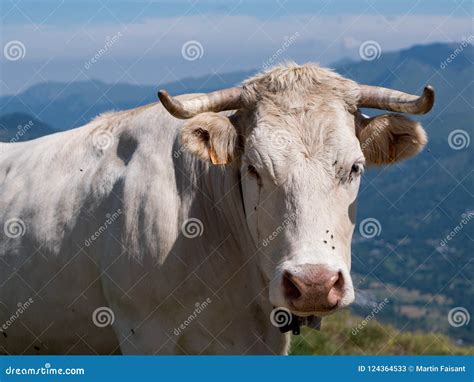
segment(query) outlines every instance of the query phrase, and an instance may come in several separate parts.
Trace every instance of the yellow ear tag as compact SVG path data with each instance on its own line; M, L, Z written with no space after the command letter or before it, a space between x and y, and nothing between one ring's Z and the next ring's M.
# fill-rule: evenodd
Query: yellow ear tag
M396 154L395 148L392 144L389 149L389 162L392 163L394 162L395 158L395 152Z
M220 160L217 154L211 145L210 147L209 145L209 153L210 159L213 165L224 165L228 162Z

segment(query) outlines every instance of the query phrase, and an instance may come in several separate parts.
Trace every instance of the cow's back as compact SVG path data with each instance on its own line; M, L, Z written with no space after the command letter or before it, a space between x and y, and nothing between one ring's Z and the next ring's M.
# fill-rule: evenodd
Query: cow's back
M8 353L110 353L119 350L119 345L111 326L101 327L93 313L108 303L102 287L109 264L126 252L126 241L133 241L135 235L140 235L133 219L137 217L126 213L125 209L139 211L134 204L141 193L146 191L150 173L170 172L172 159L168 153L166 158L157 153L160 146L171 153L175 134L173 126L160 129L161 107L151 106L131 111L105 115L80 128L27 142L0 145L0 226L3 230L0 242L0 321L3 336L0 333L0 351ZM163 195L169 192L170 185L163 185ZM153 158L147 158L147 152L153 152ZM167 231L162 237L171 237ZM175 201L168 198L168 204ZM124 228L128 233L122 236Z

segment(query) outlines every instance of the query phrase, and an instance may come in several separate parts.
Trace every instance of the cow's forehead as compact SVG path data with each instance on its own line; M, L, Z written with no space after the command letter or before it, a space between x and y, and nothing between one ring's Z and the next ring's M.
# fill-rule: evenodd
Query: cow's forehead
M264 167L278 179L284 180L297 164L308 159L317 168L321 169L331 167L335 161L342 164L351 164L362 155L358 141L355 134L354 118L340 106L338 111L335 104L332 109L328 109L324 112L299 112L291 115L286 114L275 117L264 113L257 119L257 123L249 135L246 144L246 159L254 165L259 164Z
M250 118L245 118L245 128L248 139L246 145L247 149L267 158L268 162L275 166L279 163L284 167L289 159L302 153L306 156L316 158L323 161L329 161L344 151L356 152L358 147L355 132L353 111L357 110L358 94L358 85L353 81L346 79L331 71L312 64L301 66L290 64L278 67L253 77L244 83L242 97L251 112Z
M253 77L244 82L242 94L243 102L252 108L260 104L273 105L282 111L308 107L317 107L322 103L339 100L344 103L349 111L356 111L359 94L359 87L354 81L344 78L331 70L322 68L315 64L308 64L300 66L295 64L286 64L274 68Z
M272 103L262 101L256 108L255 112L254 125L249 133L250 144L255 147L270 152L274 151L284 144L287 151L297 150L311 155L317 151L323 146L336 150L340 150L357 143L355 132L355 124L354 117L347 109L343 101L339 99L331 100L318 98L309 100L302 106L283 109ZM273 140L278 142L275 148L272 144Z

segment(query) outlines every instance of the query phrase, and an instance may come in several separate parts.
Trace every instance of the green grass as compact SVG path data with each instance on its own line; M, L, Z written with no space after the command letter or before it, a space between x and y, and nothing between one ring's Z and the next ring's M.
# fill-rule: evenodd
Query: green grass
M356 333L353 329L363 322L363 318L352 314L348 311L343 311L323 319L321 331L303 328L300 336L293 336L290 353L294 355L459 355L474 354L474 347L460 346L455 344L444 334L416 332L403 332L389 325L378 323L375 318L371 320Z

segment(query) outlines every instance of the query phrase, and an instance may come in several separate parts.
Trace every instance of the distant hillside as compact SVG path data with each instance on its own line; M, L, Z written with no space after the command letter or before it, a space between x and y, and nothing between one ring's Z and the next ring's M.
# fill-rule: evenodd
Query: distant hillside
M373 300L380 301L387 297L392 304L380 314L380 318L387 320L401 328L431 330L450 334L454 338L474 345L474 333L471 322L455 328L447 322L448 312L455 307L464 307L474 315L474 288L471 277L474 273L473 250L474 219L462 224L463 218L474 215L474 159L472 143L464 149L454 150L449 146L448 137L450 131L462 129L472 136L472 111L450 115L442 115L434 120L424 122L431 140L424 151L414 158L398 165L371 169L364 174L359 195L358 218L353 244L353 269L358 275L356 283L357 288L371 291ZM381 226L378 235L370 239L360 236L360 224L363 219L376 219ZM441 242L452 232L457 232L445 246ZM358 313L367 314L367 309L355 308Z
M172 94L178 94L194 92L205 92L236 85L256 71L243 71L192 78L188 78L173 82L148 86L140 86L123 83L109 84L97 80L66 83L56 82L47 82L35 85L18 95L0 97L0 115L15 112L21 112L33 115L57 130L64 130L83 125L97 115L105 111L119 109L128 109L157 101L156 91L164 87ZM335 69L344 75L362 83L373 84L419 93L426 83L432 83L437 91L438 102L432 116L442 111L444 115L465 111L468 106L473 104L474 96L474 85L472 81L472 64L474 57L474 47L468 46L445 68L441 70L441 65L460 44L431 44L422 46L417 46L398 52L383 52L379 60L355 62L343 60L335 64Z
M474 100L474 84L472 80L473 72L472 63L474 59L474 48L471 44L467 46L449 63L445 62L461 44L450 44L437 43L428 45L417 46L397 52L382 53L380 59L347 64L337 67L338 71L345 76L365 84L383 86L418 94L427 83L435 85L437 101L434 109L427 118L432 119L441 113L445 115L468 111Z
M462 346L457 345L444 335L422 332L401 332L390 325L385 325L375 318L363 324L364 317L353 315L346 311L342 311L323 320L321 331L304 328L299 336L293 336L290 351L291 355L470 355L474 354L474 347ZM359 325L363 328L358 331L356 330Z
M179 81L155 86L140 86L123 83L109 84L96 80L67 83L55 82L47 82L38 84L17 95L0 97L0 115L15 112L20 112L34 115L57 130L66 130L83 125L102 112L113 110L125 110L158 101L157 92L160 88L165 88L172 94L178 94L196 92L209 92L219 88L235 86L248 76L250 72L238 72L221 75L212 75L205 77L183 79Z
M391 303L378 315L378 319L389 322L404 330L421 330L446 333L460 343L474 344L472 321L458 327L449 324L448 313L453 307L463 307L474 315L474 287L472 283L474 264L472 260L474 219L457 232L446 246L440 244L460 223L463 218L474 211L474 172L473 137L474 84L472 80L474 55L474 47L466 46L449 64L446 60L461 45L457 44L433 44L413 47L399 52L383 52L379 60L352 62L344 60L335 66L340 73L362 83L384 86L419 94L425 84L429 83L435 86L437 100L433 111L424 117L412 117L422 121L429 135L429 142L425 150L414 159L392 166L370 169L364 174L359 197L358 218L353 244L353 265L355 284L369 302L380 301L387 297ZM16 112L31 114L53 127L60 130L82 125L101 112L112 109L126 109L156 101L156 90L166 88L173 94L192 92L205 92L237 84L253 72L234 73L187 79L159 86L137 86L126 84L109 85L99 81L68 83L46 83L34 86L18 96L0 98L0 114ZM361 221L368 218L377 220L380 229L373 238L364 238L359 231ZM467 135L464 147L454 147L447 137L455 130L463 130ZM352 309L363 316L370 312L371 304L359 304ZM18 125L25 124L11 121L2 125L8 126L10 140ZM367 110L373 115L382 111ZM41 126L38 120L33 126ZM23 122L31 117L24 116ZM40 127L35 132L42 133Z
M12 113L0 116L0 142L19 142L33 139L56 132L47 125L30 115L19 112Z

